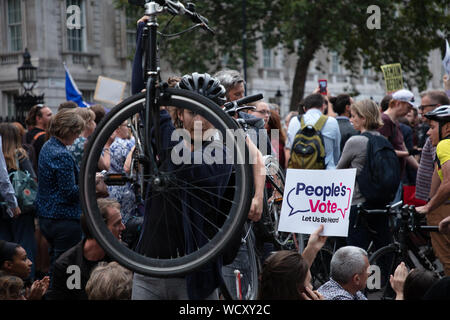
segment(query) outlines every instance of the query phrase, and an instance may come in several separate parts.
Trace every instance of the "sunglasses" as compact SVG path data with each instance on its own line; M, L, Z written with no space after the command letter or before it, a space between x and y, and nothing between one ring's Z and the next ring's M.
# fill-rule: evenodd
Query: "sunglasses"
M428 105L421 105L419 106L419 110L422 110L423 112L424 108L429 107L435 107L439 105L437 104L432 104Z

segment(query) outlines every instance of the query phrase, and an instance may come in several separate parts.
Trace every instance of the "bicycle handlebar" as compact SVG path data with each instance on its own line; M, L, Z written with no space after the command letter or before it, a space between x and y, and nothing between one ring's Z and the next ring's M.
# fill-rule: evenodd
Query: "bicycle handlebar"
M202 16L195 12L195 5L192 3L188 3L186 7L180 1L162 0L128 0L129 3L134 5L145 6L147 3L154 2L161 6L166 8L169 13L173 15L184 15L190 18L192 22L196 23L201 25L201 27L209 32L214 35L216 33L211 29L208 24L209 23L208 19Z
M391 205L388 205L384 208L386 209L366 209L362 207L362 203L358 205L358 210L361 212L369 214L387 214L394 210L395 210L403 204L403 201L400 201L396 203Z
M439 232L439 226L417 226L417 228L424 231L433 232Z
M224 106L224 110L232 117L235 113L245 109L255 109L255 107L253 106L246 106L245 104L257 101L263 99L263 94L254 94L256 95L247 96L237 100L225 103Z

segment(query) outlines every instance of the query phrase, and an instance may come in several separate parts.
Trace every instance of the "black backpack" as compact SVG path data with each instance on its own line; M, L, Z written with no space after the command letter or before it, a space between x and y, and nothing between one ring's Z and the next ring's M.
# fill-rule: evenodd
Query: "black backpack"
M356 177L361 194L365 197L366 201L365 205L370 208L382 208L393 201L398 189L399 184L401 180L401 172L399 160L391 143L383 136L379 135L375 135L365 132L361 134L369 139L367 146L366 162L360 174Z

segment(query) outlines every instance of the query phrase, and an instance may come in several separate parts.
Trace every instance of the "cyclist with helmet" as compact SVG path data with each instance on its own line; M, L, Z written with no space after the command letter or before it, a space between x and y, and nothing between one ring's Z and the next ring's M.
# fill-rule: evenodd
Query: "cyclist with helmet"
M430 130L427 132L433 145L436 146L436 165L432 180L432 184L430 194L431 199L426 205L416 208L418 213L426 214L428 225L437 225L443 220L450 216L450 105L443 105L424 115L430 120ZM445 234L431 233L432 246L436 253L436 255L443 264L445 273L448 277L450 274L450 236Z
M200 188L194 194L188 190L177 188L171 196L165 196L150 187L147 196L144 221L142 231L136 251L140 254L154 258L168 259L190 253L198 247L205 245L208 240L205 235L209 233L211 227L204 222L204 217L216 217L216 209L223 210L223 203L219 200L224 197L232 172L232 165L217 163L207 164L202 157L198 157L198 153L205 155L204 149L216 142L203 140L203 132L212 127L210 123L200 116L187 109L176 108L177 116L188 135L185 139L182 135L179 141L172 141L173 133L176 129L167 110L163 108L160 112L160 135L165 139L162 143L163 148L169 151L162 154L161 162L166 166L165 171L174 173L178 180L189 181ZM197 299L218 299L218 288L221 282L222 255L212 262L206 264L198 270L183 277L160 278L141 275L136 273L133 280L132 299L137 300L151 300L172 299L176 300ZM225 91L223 87L211 86L213 82L203 80L208 79L209 75L196 75L200 80L197 87L199 93L213 99L215 103L219 104L223 101ZM180 144L184 147L180 150L184 160L187 155L190 161L177 164L172 161L171 150ZM219 143L217 147L212 148L214 155L223 151L221 159L226 159L226 149ZM202 131L199 136L193 127L196 122L202 122ZM188 75L182 78L178 86L182 89L184 83L189 82L192 76ZM194 159L202 159L202 163L197 163ZM208 194L202 193L204 189L208 190ZM198 145L202 147L194 149Z
M189 75L185 75L177 85L178 88L196 92L207 97L215 102L220 106L223 106L228 100L225 95L227 91L217 78L210 76L208 73L202 74L195 72ZM265 169L261 152L257 148L251 139L247 138L247 145L255 163L253 168L255 191L252 201L248 218L253 221L257 221L260 219L262 212L264 187L265 185ZM256 118L259 122L262 119Z

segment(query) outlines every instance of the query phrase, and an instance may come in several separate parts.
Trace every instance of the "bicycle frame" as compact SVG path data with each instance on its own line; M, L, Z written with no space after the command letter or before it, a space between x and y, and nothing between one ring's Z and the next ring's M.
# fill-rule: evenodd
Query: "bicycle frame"
M150 174L158 174L158 166L154 157L151 142L152 127L155 126L155 139L157 143L157 147L160 151L159 120L159 112L157 98L157 84L159 79L160 71L157 59L157 32L158 26L157 19L157 15L162 14L165 8L153 1L145 4L145 15L149 17L145 27L143 35L144 43L144 78L146 85L146 96L144 114L145 131L143 145L144 143L144 153L150 163ZM146 171L149 169L143 169Z

